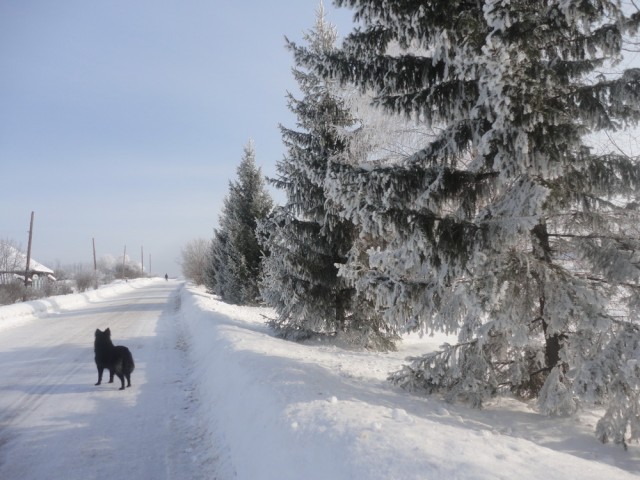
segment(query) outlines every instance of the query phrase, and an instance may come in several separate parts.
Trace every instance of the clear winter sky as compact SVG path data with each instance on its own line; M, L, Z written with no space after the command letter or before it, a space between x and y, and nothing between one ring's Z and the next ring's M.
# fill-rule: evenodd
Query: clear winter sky
M285 91L298 91L290 71L293 65L291 54L284 47L284 35L300 42L303 32L313 27L318 0L239 1L235 0L5 0L0 2L0 239L11 239L26 251L31 211L35 212L32 257L50 267L81 263L92 264L92 237L96 244L97 256L121 256L125 245L132 260L139 263L143 246L146 271L150 254L152 273L178 275L180 249L194 238L211 238L230 179L234 179L247 140L254 139L257 163L266 175L275 175L274 165L284 154L278 124L295 127L295 119L286 108ZM352 30L351 10L337 9L324 0L328 21L336 25L341 36Z

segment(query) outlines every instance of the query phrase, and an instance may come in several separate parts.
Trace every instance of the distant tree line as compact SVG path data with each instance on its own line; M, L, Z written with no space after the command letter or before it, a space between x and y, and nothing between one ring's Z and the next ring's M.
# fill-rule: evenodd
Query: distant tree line
M323 335L371 348L391 348L403 332L457 334L458 342L414 359L389 379L407 389L438 393L479 406L495 395L506 393L537 400L541 411L550 415L572 414L582 405L598 405L604 413L595 428L598 439L624 445L640 436L640 322L637 315L640 284L640 165L637 157L593 140L595 136L638 125L640 118L640 69L616 70L626 44L637 36L640 12L623 10L616 1L382 2L368 0L335 0L354 9L361 26L337 45L337 35L320 8L315 26L304 36L305 45L286 42L295 62L293 73L302 95L288 95L288 106L297 118L297 127L280 129L287 152L270 183L286 193L286 204L272 208L251 145L247 146L207 253L201 255L198 281L227 302L250 305L264 302L276 311L269 324L281 337L297 340Z

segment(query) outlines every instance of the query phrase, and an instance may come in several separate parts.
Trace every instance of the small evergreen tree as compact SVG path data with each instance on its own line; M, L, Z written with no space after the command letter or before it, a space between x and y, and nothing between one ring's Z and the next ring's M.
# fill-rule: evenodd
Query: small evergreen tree
M208 289L229 303L240 304L256 304L259 299L258 285L261 269L262 255L256 236L257 223L266 218L272 207L272 200L265 188L265 183L260 169L256 167L253 142L249 142L244 149L243 157L237 171L237 182L230 182L228 195L225 199L222 213L219 220L219 226L214 232L205 280Z
M478 406L488 397L504 390L538 398L543 412L557 414L574 411L579 401L599 402L608 409L596 428L600 440L640 439L638 346L640 334L636 311L640 244L636 231L640 174L638 161L615 152L594 152L585 135L636 124L640 116L640 70L630 69L619 75L598 75L620 60L623 35L636 35L640 14L625 15L618 2L601 0L415 1L336 0L336 4L354 7L363 26L348 37L340 51L322 53L296 48L296 61L321 75L355 83L377 93L376 104L430 123L441 132L401 164L366 170L343 165L334 173L333 200L340 204L344 215L355 221L364 234L376 238L379 246L353 269L347 271L363 294L373 298L389 320L409 329L458 333L459 343L419 358L391 377L399 385L446 392L449 398L465 398ZM389 54L390 47L403 49L400 54Z
M271 252L265 263L264 276L261 286L262 297L276 310L278 317L269 323L284 338L301 339L314 335L339 333L350 337L352 341L371 346L389 346L366 302L356 296L352 285L338 276L338 265L345 263L357 233L352 224L340 216L325 194L325 181L329 164L348 149L342 132L354 124L354 120L345 105L335 84L305 70L294 68L293 73L303 95L299 100L289 94L288 104L291 111L297 116L299 131L281 127L283 139L289 153L277 166L279 177L271 182L286 192L287 202L262 227L262 245ZM336 29L325 21L322 4L318 11L314 29L304 35L310 50L318 54L333 51L337 37ZM295 49L295 44L288 42L289 49Z

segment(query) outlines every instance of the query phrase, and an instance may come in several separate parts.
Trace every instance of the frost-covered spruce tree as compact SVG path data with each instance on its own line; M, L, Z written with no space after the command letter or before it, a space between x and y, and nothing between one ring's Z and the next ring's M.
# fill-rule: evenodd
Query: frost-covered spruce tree
M615 152L597 152L588 144L585 136L637 124L639 114L640 70L607 74L620 58L623 36L635 34L640 15L627 16L615 1L585 0L539 1L524 0L436 1L338 0L334 3L353 7L362 26L347 37L341 50L322 55L302 47L296 50L296 61L322 75L357 84L377 93L377 105L428 122L441 133L400 164L369 169L339 165L332 172L332 200L342 205L343 215L353 220L364 234L378 239L379 247L368 252L368 259L344 266L343 273L386 314L386 319L410 330L457 332L459 342L414 360L390 378L402 386L445 392L449 398L466 398L476 405L505 389L529 397L538 397L542 411L554 415L573 411L581 400L600 403L607 409L596 430L602 441L639 437L638 399L640 380L636 302L638 290L638 185L640 169L636 160ZM390 54L390 47L404 49L400 54Z
M225 199L218 227L214 232L206 275L206 284L209 290L228 302L236 304L256 304L259 300L259 292L258 285L261 272L262 253L256 235L257 223L265 219L272 208L272 200L265 187L265 182L260 169L256 165L254 143L250 141L245 147L243 156L237 170L237 180L229 184L229 192Z
M366 302L360 302L353 287L337 275L338 264L344 263L355 237L355 229L351 223L341 218L325 195L325 178L329 164L347 148L342 132L354 125L354 120L345 105L336 84L306 70L294 67L293 73L302 94L300 100L288 94L288 107L297 117L297 130L281 127L282 137L288 153L277 165L278 177L271 182L286 193L287 199L285 205L276 211L262 227L263 245L271 253L265 260L261 293L266 302L275 308L277 317L268 323L281 337L300 340L316 335L339 334L358 344L373 347L390 347ZM319 6L315 27L304 35L309 49L318 54L333 51L337 37L336 29L325 21L323 7ZM288 47L293 50L296 46L288 41Z

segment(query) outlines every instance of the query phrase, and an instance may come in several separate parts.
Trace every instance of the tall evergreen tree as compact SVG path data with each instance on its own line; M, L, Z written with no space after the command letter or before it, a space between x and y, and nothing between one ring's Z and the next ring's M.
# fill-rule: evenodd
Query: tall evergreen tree
M332 334L338 332L355 332L354 340L378 347L386 342L374 318L368 315L367 303L356 297L354 288L337 274L339 265L344 263L355 238L356 231L351 223L340 216L325 194L325 180L329 164L347 150L343 132L354 124L354 120L340 96L336 84L306 70L294 67L293 74L303 95L299 100L288 94L288 106L297 118L298 130L281 127L283 140L288 151L284 159L277 164L278 177L272 183L286 192L288 202L263 225L263 245L271 252L265 263L261 293L266 302L275 308L278 317L269 324L284 338L301 339L318 334ZM337 37L336 29L325 21L323 8L320 6L314 28L304 36L309 49L317 54L334 51ZM288 42L289 49L295 49L295 44Z
M369 251L368 260L344 269L364 294L374 299L389 321L413 330L457 332L460 342L419 358L391 376L400 385L447 392L449 398L465 398L478 406L488 397L504 390L538 398L543 412L554 414L574 411L579 401L599 402L607 408L595 431L601 441L639 439L640 331L636 312L640 244L637 233L640 168L636 160L615 152L597 153L587 144L586 135L636 124L640 116L640 71L631 68L618 75L601 75L620 59L623 35L636 35L640 14L626 15L615 0L486 0L474 2L459 0L416 1L336 0L336 4L352 6L362 26L346 39L341 50L323 54L297 47L295 61L324 76L358 84L377 93L376 104L430 123L441 132L401 164L368 170L336 165L332 198L365 234L377 238L381 247ZM404 49L400 54L389 54L389 47Z
M256 235L257 223L266 218L272 208L272 200L265 188L265 182L260 169L256 166L253 142L249 142L245 147L243 156L237 170L237 181L230 182L229 189L219 221L219 226L214 232L206 278L206 284L210 291L218 295L227 302L237 304L254 304L258 302L259 296L258 284L261 270L262 254Z

